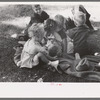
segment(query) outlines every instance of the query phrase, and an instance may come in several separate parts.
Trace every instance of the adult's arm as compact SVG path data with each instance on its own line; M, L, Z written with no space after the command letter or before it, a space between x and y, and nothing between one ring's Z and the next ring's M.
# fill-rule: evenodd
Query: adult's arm
M63 51L61 52L66 53L67 53L67 38L64 38L62 41L62 49Z

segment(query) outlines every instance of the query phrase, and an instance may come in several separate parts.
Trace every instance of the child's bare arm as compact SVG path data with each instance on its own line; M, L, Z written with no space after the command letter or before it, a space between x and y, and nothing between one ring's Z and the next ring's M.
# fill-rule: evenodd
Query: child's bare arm
M58 60L58 58L56 57L51 57L48 53L44 52L42 52L47 58L47 59L51 61Z

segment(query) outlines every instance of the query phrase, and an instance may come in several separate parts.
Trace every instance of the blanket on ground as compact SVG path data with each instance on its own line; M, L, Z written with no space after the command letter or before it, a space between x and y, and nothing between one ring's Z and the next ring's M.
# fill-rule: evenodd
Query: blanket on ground
M72 75L74 76L83 78L87 80L99 82L100 80L100 66L98 66L98 64L100 61L100 56L91 56L93 55L89 56L91 55L87 56L81 59L68 59L70 58L66 59L68 58L64 59L60 59L60 61L59 66L62 71L63 72L67 74Z

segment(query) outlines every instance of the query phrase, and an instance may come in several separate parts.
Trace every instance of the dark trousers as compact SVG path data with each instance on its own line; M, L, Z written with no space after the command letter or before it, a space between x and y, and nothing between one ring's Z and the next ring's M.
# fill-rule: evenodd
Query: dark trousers
M74 55L75 53L79 53L80 57L82 58L87 55L90 55L90 53L88 49L89 48L84 48L82 49L78 49L74 51Z

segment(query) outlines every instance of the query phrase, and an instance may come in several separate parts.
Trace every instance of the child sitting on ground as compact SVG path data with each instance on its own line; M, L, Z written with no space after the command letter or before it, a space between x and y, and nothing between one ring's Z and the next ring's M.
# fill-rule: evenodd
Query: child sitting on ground
M80 55L80 57L82 57L86 55L89 55L88 47L87 42L87 38L90 32L89 27L85 24L86 20L86 15L84 13L80 12L76 12L74 15L74 22L76 26L76 27L67 31L67 35L73 40L74 48L74 54L77 53L81 54Z
M49 56L49 54L45 47L42 47L41 42L41 41L43 38L43 36L44 30L42 26L39 25L41 24L33 24L28 30L28 34L30 38L24 45L21 55L20 60L19 58L19 62L18 59L16 65L19 66L20 66L20 68L26 67L27 68L31 68L35 66L39 65L40 61L42 61L42 62L55 68L56 69L58 65L59 61L54 57Z

